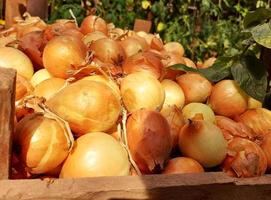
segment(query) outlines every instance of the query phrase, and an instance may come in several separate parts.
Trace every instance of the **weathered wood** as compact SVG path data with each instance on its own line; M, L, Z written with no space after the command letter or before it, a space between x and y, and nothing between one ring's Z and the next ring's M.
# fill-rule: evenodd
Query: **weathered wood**
M15 91L15 85L16 71L12 69L10 69L0 68L0 179L8 179L9 173L10 163L11 147L11 143L12 139L11 138L13 130L14 118L14 113Z
M27 12L28 12L33 16L38 16L42 19L47 19L48 17L48 0L28 0L27 5Z
M134 27L134 31L138 32L139 31L143 31L147 33L149 33L151 29L152 23L151 21L139 19L136 19L135 22Z
M75 179L58 179L51 183L47 181L35 180L4 180L0 181L0 200L8 199L19 200L35 200L40 199L53 200L106 200L129 200L140 200L144 199L163 200L177 200L181 199L190 200L197 200L201 199L208 200L224 200L228 199L233 200L270 200L271 188L271 175L267 175L262 177L245 179L239 179L231 178L222 173L204 173L200 174L168 175L155 175L139 177L111 177Z

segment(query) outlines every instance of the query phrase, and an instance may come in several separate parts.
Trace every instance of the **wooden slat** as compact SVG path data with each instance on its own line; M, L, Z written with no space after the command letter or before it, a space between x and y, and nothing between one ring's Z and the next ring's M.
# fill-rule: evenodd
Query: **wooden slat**
M28 0L27 5L27 12L28 12L33 16L38 16L42 19L47 19L48 17L48 0Z
M233 200L270 200L271 188L271 176L267 175L262 177L245 179L237 179L231 178L222 173L204 173L200 174L168 175L155 175L139 177L122 177L71 179L58 179L51 183L39 180L6 180L0 181L0 199L26 200L35 200L40 199L53 200L113 200L140 200L144 199L163 200L224 200L228 199Z
M15 91L15 85L16 71L11 69L0 68L0 179L8 179L9 173L10 162L11 148L11 138L13 130L14 118L14 113Z
M134 31L138 32L139 31L143 31L147 33L149 33L151 29L152 23L151 21L139 19L136 19L135 22L134 27Z

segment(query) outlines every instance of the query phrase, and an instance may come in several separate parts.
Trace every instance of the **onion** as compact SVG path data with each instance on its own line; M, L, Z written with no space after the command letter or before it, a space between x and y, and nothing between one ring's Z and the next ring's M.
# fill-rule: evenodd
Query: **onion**
M60 78L50 78L43 81L37 85L36 86L34 90L33 94L40 97L43 97L48 100L61 90L65 85L65 80Z
M262 102L259 101L249 96L248 99L248 109L262 108Z
M188 58L184 57L183 58L185 62L185 65L189 67L197 69L195 68L197 68L194 62Z
M34 87L43 81L47 79L52 78L52 75L45 69L41 69L39 70L36 72L35 72L30 81L33 87L34 85Z
M127 133L128 145L131 152L133 158L140 170L144 173L149 173L153 172L158 169L163 169L164 162L168 159L171 151L171 141L170 128L167 121L159 112L143 109L133 112L129 117L127 121Z
M71 178L88 177L111 176L122 176L129 175L130 165L127 153L124 147L116 140L111 136L107 134L100 132L96 132L92 133L88 133L78 138L75 143L74 147L72 151L64 163L63 167L60 174L60 178Z
M166 43L164 46L165 51L177 54L179 57L183 57L184 53L184 49L182 45L180 43L176 42L168 42L170 43Z
M33 76L34 70L33 71L33 66L30 59L22 52L21 51L11 47L1 47L0 50L0 66L6 68L11 68L16 69L18 74L28 79L29 79Z
M38 174L45 173L55 168L63 162L69 153L69 142L67 139L67 131L64 126L58 121L54 119L45 117L40 113L35 113L27 116L18 123L16 127L14 138L15 146L19 148L19 156L22 161L26 166L29 172L33 174Z
M236 121L241 122L251 128L257 135L257 137L262 139L264 136L270 133L271 133L271 111L268 110L264 108L259 108L255 109L252 109L248 110L244 113L238 117L236 117Z
M82 40L84 36L78 29L66 29L68 30L64 30L62 33L63 36L72 36L78 38L80 40Z
M121 41L120 40L120 44L124 50L127 58L134 55L140 52L144 52L144 51L148 50L149 47L145 40L143 39L144 42L143 42L134 36L130 36L132 37L127 37L127 38Z
M95 81L103 83L110 87L116 96L117 97L120 99L121 99L121 95L119 87L115 81L102 75L91 75L93 76L88 76L82 79L83 80Z
M183 127L179 135L179 147L184 156L187 156L196 160L205 167L213 167L219 165L224 159L226 155L227 151L227 141L224 139L223 134L219 128L212 123L202 120L190 120L188 124Z
M30 80L28 80L22 76L21 76L18 74L16 78L16 93L15 97L16 101L20 100L24 97L31 94L33 90L33 88L29 81Z
M220 128L223 133L225 139L229 141L230 140L231 140L235 137L239 137L247 139L254 141L257 139L257 136L255 132L250 128L244 124L240 122L236 122L229 118L222 116L216 116L216 125Z
M233 117L242 113L247 109L247 96L241 89L234 80L224 80L219 82L213 87L213 89L209 99L209 104L216 114L228 117Z
M204 62L200 68L209 68L210 67L215 63L216 59L215 57L211 57L206 60Z
M94 81L80 80L66 87L60 91L47 101L47 104L52 111L61 117L68 122L73 132L78 135L82 135L90 132L101 131L105 131L111 128L116 122L120 114L121 108L120 99L116 96L114 92L110 87L103 83Z
M187 157L179 157L169 160L163 172L163 174L177 174L194 173L200 173L204 172L204 168L195 160Z
M25 179L30 178L30 174L27 172L26 168L23 163L19 160L18 156L13 152L12 151L11 162L11 168L10 177L8 178L13 179Z
M167 106L163 108L160 112L167 120L169 124L170 128L171 137L172 141L172 146L174 149L178 146L179 134L179 133L184 125L185 125L185 121L183 116L181 110L174 105L173 106L171 105L172 106Z
M183 91L179 85L175 82L171 80L167 79L165 79L161 82L163 89L164 87L165 95L165 99L162 110L164 110L166 106L171 106L175 105L179 108L181 109L184 105L185 101L185 97Z
M162 78L163 74L163 65L161 61L157 56L157 55L151 52L142 52L144 53L139 53L130 57L125 60L122 66L123 68L124 73L129 74L136 72L145 71L151 73L158 79Z
M80 28L82 33L85 35L92 32L97 31L103 32L103 33L107 35L108 34L108 30L106 22L101 18L93 15L89 15L91 16L87 16L83 21Z
M166 51L166 55L164 52L165 59L163 61L162 59L165 69L166 69L166 73L164 77L165 78L174 80L180 75L185 73L184 71L180 70L176 70L169 68L171 66L177 64L182 64L186 65L186 63L183 57L179 57L179 56L173 53L167 53Z
M85 45L81 41L74 37L70 36L60 36L51 40L46 46L43 53L43 60L44 66L48 71L51 74L56 77L61 78L68 78L69 76L68 74L69 70L74 70L78 69L84 64L86 56L87 56L87 50Z
M211 108L207 105L202 103L189 103L191 104L187 104L182 110L183 115L186 120L190 119L194 119L192 118L197 117L198 114L202 115L203 119L204 120L215 124L216 122L215 114L214 113Z
M119 43L118 42L108 38L103 38L98 40L97 40L90 45L90 50L93 52L94 56L104 63L119 64L123 61L125 57L125 53L123 49Z
M185 102L186 104L194 102L204 103L210 95L212 90L212 85L207 79L200 75L195 73L187 73L177 77L177 83L179 84L183 91L185 96Z
M144 72L137 72L129 75L124 78L121 83L121 93L124 105L129 112L132 112L142 108L152 109L153 110L160 110L162 107L164 102L165 96L165 92L160 82L154 77L148 73Z
M267 165L268 169L271 169L271 133L270 133L266 135L265 135L261 145L261 147L266 156L267 160Z
M241 138L234 138L233 140L229 142L228 147L228 154L223 164L223 171L227 173L227 174L231 176L242 177L251 177L263 175L265 173L267 166L267 160L265 155L263 151L256 143L252 142L249 140Z
M155 36L154 36L151 41L150 45L151 49L156 49L154 50L162 51L164 47L163 42L161 39Z
M103 38L107 38L107 36L102 32L98 31L94 31L94 32L89 33L83 37L82 41L83 41L85 45L88 45L98 40Z

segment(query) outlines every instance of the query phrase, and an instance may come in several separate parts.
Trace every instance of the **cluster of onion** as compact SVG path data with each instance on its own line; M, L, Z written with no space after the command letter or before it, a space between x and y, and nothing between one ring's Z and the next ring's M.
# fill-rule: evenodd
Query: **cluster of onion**
M214 84L198 73L187 73L169 68L169 66L180 63L193 68L209 68L214 62L216 58L211 58L202 63L196 63L185 57L182 45L176 42L163 43L159 36L143 32L125 31L108 24L102 19L96 16L87 16L79 28L73 21L61 20L49 25L42 23L34 23L26 28L21 24L17 25L15 31L6 37L17 37L21 41L17 47L0 47L0 66L16 68L18 75L16 89L16 118L17 122L14 140L14 159L13 177L51 176L64 178L69 177L113 176L128 175L132 173L131 164L143 174L160 173L166 174L177 173L202 173L204 169L219 166L228 174L239 177L259 176L265 173L267 166L271 168L271 132L270 111L261 108L261 103L246 95L233 80L226 80ZM57 117L29 109L25 103L31 94L46 99L44 107ZM67 138L67 129L63 123L71 129L75 141L71 150Z

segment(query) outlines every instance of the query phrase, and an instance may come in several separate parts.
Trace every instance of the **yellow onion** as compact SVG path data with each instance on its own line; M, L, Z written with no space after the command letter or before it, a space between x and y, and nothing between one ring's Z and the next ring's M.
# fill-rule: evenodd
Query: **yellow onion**
M271 133L270 133L266 135L265 135L263 140L261 144L261 147L266 156L267 160L267 165L268 169L271 169Z
M197 117L198 114L202 115L203 119L204 120L215 124L216 122L215 115L211 108L207 105L202 103L189 103L191 104L187 104L182 110L183 115L186 120L190 119L194 119L192 118Z
M163 174L178 174L195 173L200 173L204 172L204 168L195 160L187 157L178 157L170 160L168 162L163 172Z
M119 87L115 81L102 75L91 75L93 76L88 76L83 78L82 80L96 81L99 82L103 83L110 87L115 94L120 100L121 96L121 95Z
M172 147L174 148L178 146L179 133L182 128L185 124L185 120L182 114L181 110L174 105L169 106L169 105L165 107L160 112L167 120L169 124L170 128L171 137L172 141Z
M52 78L52 75L45 69L41 69L39 70L36 72L35 72L30 81L31 81L32 86L34 87L43 81L47 79Z
M268 110L264 108L259 108L255 109L252 109L248 110L240 116L236 117L236 121L241 122L249 127L256 133L259 138L262 138L267 134L271 133L271 111Z
M201 120L190 120L189 123L184 126L181 130L179 137L179 147L183 155L194 159L205 167L213 167L218 165L222 163L226 155L227 151L227 141L224 139L223 134L219 128L214 124L207 121Z
M248 99L248 109L262 108L262 102L259 101L249 96Z
M120 44L124 50L127 58L134 55L140 52L141 52L145 51L149 49L149 47L147 43L142 42L137 38L133 36L129 37L128 37L121 41L120 40ZM144 42L144 39L143 40Z
M100 82L84 80L80 80L64 88L48 100L47 103L48 107L55 113L61 117L68 122L73 132L78 135L82 135L90 132L101 131L105 131L111 128L116 122L120 114L121 108L120 99L116 96L111 88L105 84Z
M171 80L167 79L165 79L161 82L163 89L164 87L165 95L165 99L162 110L165 109L166 106L171 106L175 105L179 108L181 109L184 105L185 101L185 97L181 87L175 82Z
M43 62L45 69L47 69L49 73L58 78L68 78L69 76L69 71L78 69L84 65L86 56L87 56L87 49L83 42L77 38L70 36L59 36L54 38L49 42L47 44L45 47L43 54Z
M33 90L33 88L29 81L30 80L28 80L22 76L18 74L16 78L16 92L15 99L16 101L20 100L24 97L31 94Z
M43 81L36 86L33 93L36 96L43 97L48 100L61 90L65 85L65 80L60 78L50 78Z
M70 140L67 139L68 134L67 130L62 123L54 119L45 117L40 113L34 113L29 115L24 118L17 124L14 136L15 147L19 149L19 155L20 159L26 166L29 172L33 174L38 174L45 173L55 168L63 162L69 154L69 150Z
M118 64L120 64L125 58L125 53L121 45L116 41L112 39L108 38L104 38L97 40L92 43L91 43L90 47L89 47L93 54L95 58L96 58L105 63Z
M216 124L221 130L223 134L225 139L229 141L233 139L234 137L238 137L248 139L252 141L257 141L255 140L260 139L254 131L250 128L244 124L240 122L236 122L229 118L222 116L216 116Z
M160 110L162 107L164 102L165 96L165 92L160 82L153 76L147 72L137 72L129 75L124 78L121 82L121 93L124 105L129 112L132 112L139 109L144 108L155 110Z
M91 133L88 133L78 138L75 142L73 149L64 163L60 174L60 178L71 178L88 177L111 176L122 176L129 175L130 165L127 153L123 146L116 140L111 136L107 134L100 132L95 132Z
M209 58L203 62L202 66L199 68L209 68L210 67L215 63L216 59L215 57L211 57Z
M247 96L237 84L234 80L224 80L219 82L213 87L212 92L209 98L209 104L213 110L216 114L228 117L233 117L237 115L241 114L246 111L247 107Z
M184 49L182 45L180 43L176 42L168 42L170 43L166 43L164 46L164 49L165 51L177 54L179 57L183 57L184 53Z
M197 69L195 68L197 68L194 62L188 58L184 57L183 58L185 62L186 66L193 68Z
M94 32L89 33L83 37L82 41L83 41L85 45L88 45L98 40L103 38L107 38L107 36L102 32L98 31L94 31Z
M227 156L223 164L223 171L227 173L228 175L236 177L251 177L260 176L264 174L267 168L267 160L265 155L262 149L255 143L249 140L237 137L232 140L228 143L228 151Z
M34 71L32 63L30 59L21 51L17 49L10 47L1 47L0 50L0 66L6 68L11 68L16 69L18 74L26 78L27 79L31 79L31 78L33 75Z
M142 52L144 53L139 53L132 56L126 59L122 65L124 73L129 74L142 71L146 71L153 74L157 79L160 79L163 75L163 66L161 61L160 58L156 57L158 56L152 52Z
M85 35L92 32L97 31L98 31L102 32L107 35L108 34L108 30L106 22L101 18L97 16L91 15L85 18L81 24L80 31Z
M210 95L212 90L212 84L205 78L199 74L195 73L187 73L177 77L177 83L179 84L183 91L185 96L185 102L186 104L194 102L204 103Z
M168 159L172 148L171 143L170 127L167 121L159 112L143 109L131 113L127 121L127 133L128 145L132 155L133 160L135 161L139 168L143 173L149 173L153 172L158 169L163 169L164 162Z
M163 54L165 58L165 59L162 60L163 64L165 68L165 73L164 78L169 79L175 80L178 76L185 73L184 71L180 70L176 70L169 68L171 66L177 64L182 64L186 65L185 61L183 57L179 57L177 54L171 53L167 53L167 52Z

